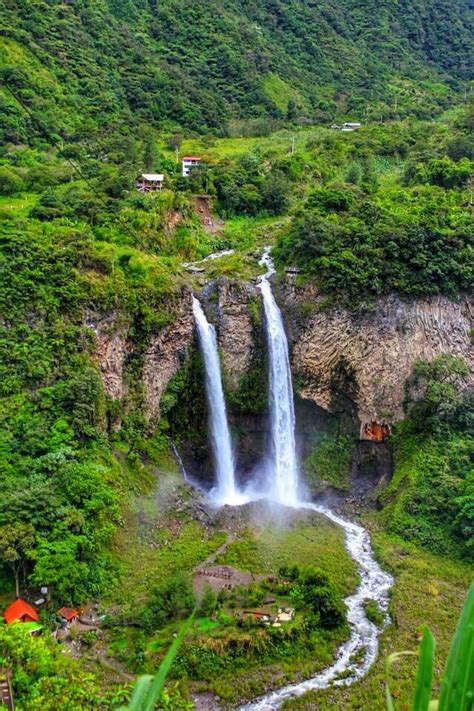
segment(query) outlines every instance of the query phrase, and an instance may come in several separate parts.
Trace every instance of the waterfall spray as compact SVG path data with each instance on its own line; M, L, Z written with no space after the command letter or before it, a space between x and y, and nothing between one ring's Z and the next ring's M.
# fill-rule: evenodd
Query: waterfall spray
M236 489L234 461L230 433L227 418L216 335L214 326L208 322L201 305L199 301L193 297L193 312L197 329L198 337L204 360L206 384L206 393L209 409L209 420L212 448L216 469L216 486L212 492L212 496L218 504L238 505L242 503Z
M269 489L268 496L285 505L294 506L298 504L298 468L295 443L295 421L293 392L287 339L281 312L275 300L269 279L275 271L268 249L266 249L260 264L267 266L267 273L261 279L259 285L263 299L269 358L269 402L271 422L271 445L269 475L267 483Z

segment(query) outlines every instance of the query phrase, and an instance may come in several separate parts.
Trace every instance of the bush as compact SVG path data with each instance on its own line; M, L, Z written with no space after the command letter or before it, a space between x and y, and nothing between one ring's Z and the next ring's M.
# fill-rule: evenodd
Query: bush
M0 195L9 196L13 195L22 191L24 187L24 183L21 177L14 171L6 167L0 166Z
M141 616L141 623L147 632L151 632L162 627L168 622L186 618L191 613L194 608L195 602L194 593L189 578L182 573L177 573L163 584L152 591L149 601Z

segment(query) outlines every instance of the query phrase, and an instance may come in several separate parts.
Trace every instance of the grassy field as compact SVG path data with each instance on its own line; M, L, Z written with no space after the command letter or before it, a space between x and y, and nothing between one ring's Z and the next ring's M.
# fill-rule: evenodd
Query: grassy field
M34 206L40 196L33 193L22 193L21 195L13 196L0 196L0 218L6 219L10 216L21 217L27 217L30 209Z
M332 133L331 129L323 127L312 127L310 128L296 128L292 130L284 129L267 136L214 138L202 137L185 138L180 148L180 155L198 155L213 162L226 158L236 157L256 151L264 153L272 152L283 155L292 153L293 148L295 153L308 156L307 144L308 140L321 140ZM173 158L175 154L167 149L164 143L159 147L167 157Z

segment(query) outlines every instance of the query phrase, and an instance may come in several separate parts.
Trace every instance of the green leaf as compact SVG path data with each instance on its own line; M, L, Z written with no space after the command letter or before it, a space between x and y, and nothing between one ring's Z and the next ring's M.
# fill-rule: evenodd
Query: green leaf
M429 629L425 627L422 640L418 665L417 672L415 692L413 703L413 711L428 711L431 698L432 685L434 666L435 644L435 640Z
M139 678L135 685L133 694L127 707L121 707L116 711L153 711L162 691L165 680L178 651L185 637L194 618L195 613L194 611L182 627L178 635L173 642L162 662L156 675L154 676L146 675Z
M121 707L116 711L139 711L142 707L145 698L150 686L153 676L151 675L144 675L137 680L132 696L127 707Z
M439 711L471 711L474 707L474 582L470 589L459 621L457 626L455 635L448 658L442 684L439 702Z

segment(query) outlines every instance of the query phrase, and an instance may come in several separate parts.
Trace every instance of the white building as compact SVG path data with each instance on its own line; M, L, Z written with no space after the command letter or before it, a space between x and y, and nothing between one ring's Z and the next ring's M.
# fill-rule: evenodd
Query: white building
M164 174L142 174L138 179L136 185L137 189L141 192L150 192L156 190L161 190L163 186L164 178Z
M199 165L201 161L201 157L193 156L185 156L182 160L182 177L188 177L192 169Z
M362 124L358 122L347 122L342 125L341 131L347 131L345 132L357 130L361 128Z

